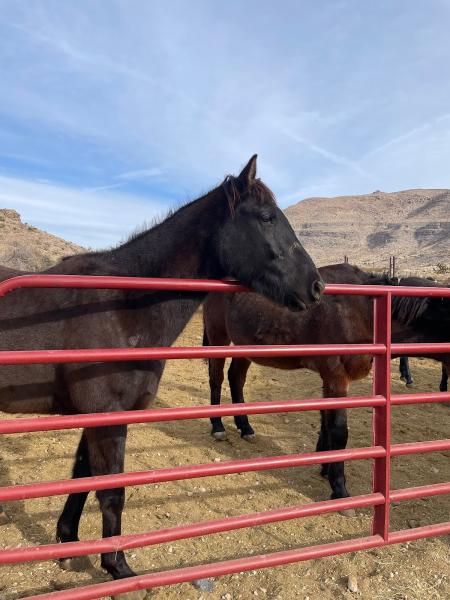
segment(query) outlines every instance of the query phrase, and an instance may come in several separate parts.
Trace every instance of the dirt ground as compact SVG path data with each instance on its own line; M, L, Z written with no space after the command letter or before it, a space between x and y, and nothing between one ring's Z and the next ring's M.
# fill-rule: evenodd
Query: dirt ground
M294 564L278 568L232 575L214 580L213 592L198 590L188 583L149 591L147 597L157 600L228 600L257 598L276 600L335 600L359 597L365 600L427 600L450 598L449 537L416 542L359 553ZM140 532L197 521L329 499L328 484L320 477L317 467L291 469L208 478L127 489L123 533ZM257 435L256 443L250 444L240 439L231 417L225 420L229 435L228 442L215 442L209 434L209 423L204 420L130 426L125 469L138 470L183 464L248 458L314 450L318 428L318 413L255 415L251 420ZM337 514L304 519L177 542L128 552L129 564L139 573L241 557L370 534L371 510L367 509L350 518ZM64 431L5 436L1 443L0 484L7 485L69 477L79 431ZM69 573L61 570L56 562L32 563L0 567L0 600L13 600L59 589L108 580L95 555L89 572ZM55 524L64 501L62 496L10 503L4 506L12 521L0 529L1 548L53 543ZM250 401L320 396L321 384L318 375L305 371L278 371L253 365L249 372L246 397ZM205 363L192 360L168 363L155 405L161 407L198 405L208 403L208 387ZM393 416L393 437L395 442L448 438L450 407L441 405L396 407ZM446 481L450 478L449 454L437 453L394 459L392 481L395 488ZM447 521L450 513L449 497L443 496L400 504L392 509L392 529ZM354 447L371 445L371 414L369 409L354 409L349 416L350 434L349 445ZM411 360L416 392L437 390L441 367L429 361ZM371 492L371 465L368 460L347 463L347 478L351 494ZM95 498L90 495L81 523L80 536L83 540L99 537L101 521ZM179 340L180 345L201 345L201 317L197 313ZM371 393L368 379L352 386L352 395ZM396 361L393 366L393 391L400 392L407 390L399 379ZM357 576L358 592L350 592L347 588L348 576ZM224 401L229 401L229 389L224 387Z

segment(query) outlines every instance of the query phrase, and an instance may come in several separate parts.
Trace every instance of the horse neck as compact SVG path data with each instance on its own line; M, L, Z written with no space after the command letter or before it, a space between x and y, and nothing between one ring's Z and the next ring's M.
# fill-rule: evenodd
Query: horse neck
M212 242L214 230L223 218L223 191L219 187L205 196L183 207L159 224L107 254L104 258L109 262L111 261L118 270L131 276L154 277L172 277L195 278L222 277L214 257L215 255Z

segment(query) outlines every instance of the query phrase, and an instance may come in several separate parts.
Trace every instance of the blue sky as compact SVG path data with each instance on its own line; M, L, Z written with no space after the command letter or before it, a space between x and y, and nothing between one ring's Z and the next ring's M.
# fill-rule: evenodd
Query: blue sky
M100 248L120 241L136 226L183 201L197 197L229 173L236 173L254 152L259 153L259 173L273 189L283 207L309 196L389 191L419 187L450 188L450 45L448 39L450 0L362 2L358 0L327 1L209 0L81 0L77 2L0 0L0 207L16 208L28 222L83 245Z

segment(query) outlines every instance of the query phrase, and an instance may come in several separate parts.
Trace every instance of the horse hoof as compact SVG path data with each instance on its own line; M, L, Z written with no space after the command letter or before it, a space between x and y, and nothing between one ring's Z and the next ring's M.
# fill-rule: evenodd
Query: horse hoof
M253 433L249 434L242 435L242 439L250 443L255 443L256 441L256 435Z
M226 431L214 431L216 432L212 432L212 435L215 440L220 441L224 441L228 439Z
M59 563L61 568L66 571L81 572L89 570L92 566L91 562L87 556L81 556L79 557L75 557L60 559Z
M147 596L147 590L143 589L145 590L140 590L129 592L124 593L112 596L113 600L144 600Z
M1 512L0 510L0 526L8 524L10 521L10 520L7 514L2 510Z
M340 514L348 518L353 518L357 516L355 509L351 508L352 509L347 509L340 511Z

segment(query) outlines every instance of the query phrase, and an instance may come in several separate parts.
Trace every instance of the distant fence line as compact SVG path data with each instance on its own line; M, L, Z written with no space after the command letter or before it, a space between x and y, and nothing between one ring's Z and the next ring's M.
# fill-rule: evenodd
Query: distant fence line
M343 262L355 264L366 270L369 270L376 273L384 273L390 277L409 277L413 276L420 277L427 277L432 276L440 281L450 284L450 265L439 263L422 267L409 268L407 260L400 260L394 254L383 260L385 264L380 266L380 261L373 260L367 261L351 260L348 255L344 255Z

